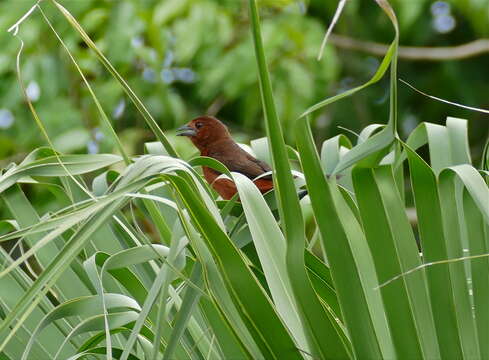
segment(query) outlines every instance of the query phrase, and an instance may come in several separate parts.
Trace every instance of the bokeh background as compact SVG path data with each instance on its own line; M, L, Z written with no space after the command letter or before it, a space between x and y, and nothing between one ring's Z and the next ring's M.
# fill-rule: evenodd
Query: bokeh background
M184 154L192 151L188 141L173 136L174 129L197 115L208 113L215 114L230 126L238 139L244 141L263 136L264 128L246 0L66 0L60 2L71 12L143 101L161 126ZM347 49L332 38L321 61L316 60L322 38L338 4L337 0L260 0L264 39L280 118L283 123L287 143L294 144L293 121L309 106L323 99L363 83L373 75L381 58L371 52ZM38 11L21 25L19 34L26 44L20 62L27 91L58 151L69 153L115 152L114 145L102 125L96 107L70 59ZM489 38L489 0L434 1L430 0L390 0L400 20L402 46L438 47L460 45L474 40ZM15 60L20 41L5 31L34 4L32 0L2 0L0 6L0 162L2 167L12 161L19 162L31 149L46 144L22 97L15 71ZM130 154L142 154L144 142L153 140L153 136L118 84L104 68L66 21L48 1L43 1L42 7L82 68ZM461 60L427 61L400 58L399 76L430 94L468 105L489 109L489 45L482 54ZM371 123L386 123L388 113L388 78L354 96L327 107L313 115L314 134L318 142L342 132L342 127L357 131ZM477 160L488 136L489 115L472 112L430 100L399 84L399 130L403 138L421 121L444 123L447 115L469 119L472 154ZM387 44L393 39L392 25L373 0L349 0L334 32L357 41Z

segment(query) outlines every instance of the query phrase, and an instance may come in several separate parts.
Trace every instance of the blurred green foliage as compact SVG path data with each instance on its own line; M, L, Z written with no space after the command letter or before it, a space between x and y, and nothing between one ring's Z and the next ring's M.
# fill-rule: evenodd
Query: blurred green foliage
M264 131L255 61L250 34L247 2L239 0L95 0L73 1L60 1L75 17L148 107L163 129L170 130L196 116L208 112L214 112L237 132L246 134L243 139L256 137ZM337 1L261 0L264 38L280 118L284 125L286 140L293 144L292 122L309 106L324 98L365 82L375 71L380 59L368 54L343 50L329 45L322 60L316 60L321 40L337 6ZM31 98L58 150L65 152L113 152L113 146L100 123L99 115L80 77L64 50L37 10L21 25L19 34L26 44L21 60L23 79ZM454 45L489 36L489 2L485 0L432 1L428 0L391 0L401 24L401 45L422 46L443 46ZM15 59L20 42L5 31L33 5L34 1L9 1L0 2L0 158L16 159L35 147L45 143L21 95L15 72ZM153 138L117 83L106 71L50 2L45 0L41 5L86 75L130 154L142 153L142 143ZM489 54L461 61L427 62L400 61L399 74L404 79L434 95L469 105L489 108L487 92ZM387 119L388 78L374 87L314 114L317 140L335 135L341 126L357 131L370 123L385 123ZM444 123L446 115L469 118L474 153L477 157L488 134L488 117L432 101L401 86L399 96L400 134L406 134L422 121ZM391 26L374 1L350 0L334 32L361 40L388 43L393 37ZM179 146L188 147L186 141Z

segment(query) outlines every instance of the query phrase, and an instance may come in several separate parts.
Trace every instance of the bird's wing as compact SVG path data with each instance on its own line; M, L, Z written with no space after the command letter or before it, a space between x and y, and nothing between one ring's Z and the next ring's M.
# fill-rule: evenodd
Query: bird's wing
M239 158L238 161L232 161L228 170L238 172L243 174L251 179L253 179L267 172L270 172L271 170L270 166L266 163L260 160L255 158L249 154L245 152L245 156ZM261 179L272 180L271 174L259 178Z
M216 153L213 154L213 157L220 161L232 172L238 172L246 176L251 179L254 179L264 173L271 171L270 166L266 163L262 161L255 158L248 153L237 146L232 152ZM271 174L260 178L263 179L270 180L272 179Z

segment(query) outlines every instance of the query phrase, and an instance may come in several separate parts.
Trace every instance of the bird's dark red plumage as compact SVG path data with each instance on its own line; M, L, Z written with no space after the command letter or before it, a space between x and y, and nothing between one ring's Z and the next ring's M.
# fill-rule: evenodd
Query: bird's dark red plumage
M232 172L237 172L249 177L263 194L273 188L273 183L271 175L264 176L257 179L256 178L271 170L270 166L264 162L255 158L239 146L232 138L227 128L222 122L215 118L210 116L201 116L189 122L187 125L180 128L180 135L189 137L193 144L200 150L201 156L205 156L213 158L221 162ZM236 186L232 180L223 178L217 179L221 173L208 167L203 167L204 176L207 182L221 195L223 199L230 199L236 194L237 190Z

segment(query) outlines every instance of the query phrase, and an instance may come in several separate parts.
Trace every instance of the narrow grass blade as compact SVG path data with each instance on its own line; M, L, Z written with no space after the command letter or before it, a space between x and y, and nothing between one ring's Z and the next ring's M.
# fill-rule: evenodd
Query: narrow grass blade
M334 27L339 19L340 16L347 1L348 0L340 0L339 3L332 20L329 26L321 44L321 45L317 59L318 61L322 58L327 41Z
M167 279L170 275L170 268L165 262L160 268L149 292L146 298L142 309L127 341L122 355L120 360L127 360L137 339L138 335L146 320L161 291L163 291L163 285L169 286ZM170 248L171 255L174 259L183 249L182 243L177 242L179 239L174 239L173 248L173 252ZM164 325L160 322L166 322L166 319L161 318L162 314L160 312L157 314L161 315L157 319L157 324L154 325L158 328L160 328ZM158 351L158 344L153 344L153 351ZM155 335L155 339L159 344L160 338ZM159 306L158 308L159 312L162 309Z
M172 331L163 355L163 360L171 360L174 356L175 349L182 336L193 313L201 297L201 293L192 287L187 287L183 300L182 305L176 317L174 327ZM203 285L203 280L202 267L198 262L194 266L190 280L193 283L198 286Z
M389 120L387 125L380 133L376 134L364 142L360 143L348 152L339 162L332 173L332 175L336 175L359 161L363 160L362 166L369 167L374 165L379 162L386 153L386 149L394 140L396 135L397 125L397 57L399 37L399 31L397 19L393 10L387 0L376 0L377 3L387 15L391 21L395 31L395 36L387 52L373 77L366 83L337 95L324 100L306 110L299 118L298 122L307 121L307 116L313 112L329 104L351 95L379 81L384 75L390 65L390 105ZM301 126L298 124L297 128Z
M430 95L419 90L412 85L405 81L401 79L399 79L399 80L413 90L425 96L438 101L455 106L466 109L483 113L485 113L489 114L489 110L479 108L475 107L472 107L442 99L438 97L431 95Z
M93 216L80 227L66 244L61 252L59 252L34 283L11 312L8 315L0 325L0 334L16 321L14 328L10 331L9 336L0 346L0 351L18 329L41 300L44 294L52 287L63 272L84 247L89 240L91 235L111 217L119 208L125 204L126 200L113 200L106 206L101 208L97 215ZM143 184L135 182L133 189L127 188L129 191L139 188Z
M112 125L101 104L85 76L71 52L62 39L56 31L39 4L38 3L38 8L49 27L63 47L66 51L71 60L79 73L89 92L95 104L106 127L115 141L117 148L125 162L127 166L130 164L130 160L124 149L124 148Z
M134 104L143 117L147 124L160 142L161 142L170 156L174 157L178 157L178 155L169 141L166 137L163 132L142 102L133 91L127 83L98 48L74 17L70 13L69 11L57 2L53 0L51 0L63 16L67 19L70 24L80 35L84 41L94 52L100 61L112 75L121 85L123 89Z
M305 240L304 224L294 184L281 126L277 114L262 41L261 30L256 0L249 0L252 31L258 70L263 109L274 171L274 186L279 202L279 211L282 225L287 242L286 253L286 264L291 285L294 292L301 321L306 334L313 357L347 357L347 350L338 337L330 336L325 340L322 334L334 334L335 331L324 309L315 294L305 268L304 254Z

